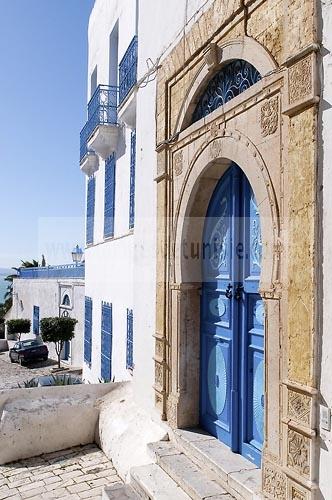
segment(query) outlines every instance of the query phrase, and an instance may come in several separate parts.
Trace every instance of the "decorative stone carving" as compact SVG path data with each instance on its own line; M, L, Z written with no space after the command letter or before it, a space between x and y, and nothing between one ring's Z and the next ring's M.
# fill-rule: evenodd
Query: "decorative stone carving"
M157 386L162 388L163 386L163 365L157 362L155 362L155 382Z
M175 175L177 175L177 176L181 174L183 170L183 150L180 150L174 154L173 160L174 170Z
M204 53L204 58L205 62L207 65L209 70L213 69L213 68L219 64L221 58L222 52L221 50L216 43L210 43L208 47Z
M310 439L292 429L288 429L287 456L287 463L289 467L290 467L299 473L304 475L308 477L310 472Z
M211 136L214 137L216 137L218 135L219 129L219 125L215 122L213 122L210 127L209 131Z
M291 500L308 500L308 491L302 486L288 478L288 480L287 478L288 486L287 490L288 494L287 498Z
M172 427L176 427L177 423L177 403L170 396L167 401L167 419L169 423Z
M266 463L264 467L263 476L263 491L275 498L281 500L286 500L286 481L285 476L270 463Z
M310 421L311 399L310 397L304 394L299 393L289 389L288 394L288 416L292 419L296 421L304 424L309 425Z
M307 496L298 490L296 488L292 487L291 496L292 494L291 499L294 500L306 500Z
M291 104L304 98L312 93L312 89L313 85L312 80L312 60L310 55L294 64L289 70L289 103Z
M162 339L160 339L156 338L155 347L155 352L156 356L157 356L163 359L164 357L164 344Z
M156 405L161 405L163 401L163 399L161 395L157 393L155 393L155 401Z
M222 144L220 140L216 140L212 142L209 147L209 151L212 158L217 158L221 156L222 156Z
M276 132L278 127L279 105L279 96L275 96L263 102L261 109L261 124L262 136L265 137L272 134Z

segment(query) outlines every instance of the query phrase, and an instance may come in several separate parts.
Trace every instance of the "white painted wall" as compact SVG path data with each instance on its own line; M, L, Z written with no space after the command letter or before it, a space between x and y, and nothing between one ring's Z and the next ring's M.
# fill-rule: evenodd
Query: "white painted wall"
M101 305L102 301L111 303L113 320L112 375L116 381L132 379L126 365L127 309L133 309L133 253L134 239L133 232L129 230L130 151L131 130L122 126L120 134L119 146L116 156L114 234L114 238L104 240L104 208L105 162L100 158L99 169L95 175L96 183L95 201L94 244L86 249L85 259L86 265L86 295L93 300L93 324L92 359L90 367L84 362L83 377L91 382L97 382L101 377ZM89 22L89 36L88 87L87 93L89 101L90 95L90 76L97 66L97 84L110 84L110 67L114 67L114 62L110 56L110 36L117 22L119 26L118 49L118 63L121 60L129 44L136 33L136 0L131 0L96 1Z
M332 5L330 0L321 1L323 25L323 59L323 66L322 70L323 82L321 109L322 125L322 144L319 164L324 177L318 182L323 183L323 256L323 315L321 379L321 387L322 405L332 409L331 361L332 355L332 338L331 334L332 312L332 292L331 288L332 262L332 253L331 249L332 235L331 215L332 211L332 143L331 139L332 123L332 39ZM321 429L320 464L319 477L320 487L323 497L327 499L331 497L332 444L332 433Z
M80 279L56 280L58 279L25 279L15 278L13 284L13 306L11 310L11 318L22 318L31 320L31 333L21 338L33 338L34 334L32 333L33 323L33 306L40 306L40 320L44 317L52 317L59 316L59 312L65 309L68 311L69 316L78 320L75 330L75 336L71 343L71 356L70 363L76 367L81 367L83 359L83 339L84 317L84 281ZM71 300L71 306L67 308L60 307L63 297L66 292ZM48 344L50 358L57 359L55 352L54 344Z
M96 191L94 245L86 250L86 296L93 298L93 338L91 368L84 364L83 377L95 383L100 377L101 301L107 301L113 304L113 333L112 372L116 381L133 380L134 397L138 403L152 411L154 404L154 347L156 283L156 184L154 180L156 173L155 130L156 84L155 80L138 89L136 100L136 156L135 228L132 234L128 232L130 153L130 131L128 127L124 133L126 148L119 148L116 169L115 240L103 242L104 209L104 163L100 158L100 166L96 175ZM88 35L89 41L89 55L87 85L87 94L90 99L90 77L97 65L97 84L109 84L109 37L117 21L119 25L118 57L120 61L134 35L138 33L138 81L146 74L148 58L154 62L165 55L183 34L185 24L187 29L210 4L212 0L183 0L155 1L151 9L151 0L96 0L90 18ZM126 370L126 308L132 308L134 312L134 359L135 367L132 374ZM139 3L138 21L136 24L136 7Z
M98 441L99 431L98 424L99 410L98 399L118 388L117 384L107 384L89 385L84 384L80 385L44 387L27 389L13 389L0 391L0 412L1 416L0 425L1 444L0 451L0 465L17 460L65 449L75 446L92 443Z

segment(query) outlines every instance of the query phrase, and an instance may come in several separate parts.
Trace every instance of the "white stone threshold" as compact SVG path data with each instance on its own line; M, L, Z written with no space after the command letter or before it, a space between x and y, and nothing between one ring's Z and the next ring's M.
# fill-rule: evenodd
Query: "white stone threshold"
M261 469L240 455L232 452L229 448L217 439L206 432L198 428L183 430L180 429L174 430L170 433L170 438L184 454L188 456L194 463L202 469L219 484L230 494L239 500L257 500L263 498L262 491L262 474Z

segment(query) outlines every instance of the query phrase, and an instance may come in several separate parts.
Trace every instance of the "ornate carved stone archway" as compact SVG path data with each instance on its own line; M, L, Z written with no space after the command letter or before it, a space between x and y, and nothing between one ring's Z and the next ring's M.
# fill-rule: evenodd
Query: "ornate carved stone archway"
M213 37L202 37L210 28L214 10L214 6L197 23L192 29L163 62L158 76L157 109L157 142L158 162L157 171L158 219L157 298L155 377L156 405L171 425L181 427L198 423L199 354L200 266L195 258L188 264L182 253L183 241L199 241L202 233L202 220L215 185L232 160L237 163L249 179L259 205L264 249L261 281L260 286L266 309L266 410L262 489L266 498L305 500L316 496L317 486L315 429L316 425L315 402L317 395L314 362L315 307L314 303L315 261L315 144L312 140L316 117L317 89L315 44L309 45L282 58L277 50L267 49L246 33L241 22L249 14L240 8L235 17L227 10ZM202 87L221 64L236 58L246 59L259 70L263 78L258 83L196 123L191 124L190 117ZM255 21L255 9L248 17ZM288 19L288 28L292 33L292 22ZM214 4L222 5L222 0L215 0Z

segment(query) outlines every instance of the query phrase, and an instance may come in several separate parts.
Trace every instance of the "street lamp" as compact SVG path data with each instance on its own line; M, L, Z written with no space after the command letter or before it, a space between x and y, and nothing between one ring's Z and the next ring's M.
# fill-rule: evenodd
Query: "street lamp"
M71 253L72 253L72 258L73 262L77 265L81 262L83 256L83 252L79 245L76 245L76 246Z

